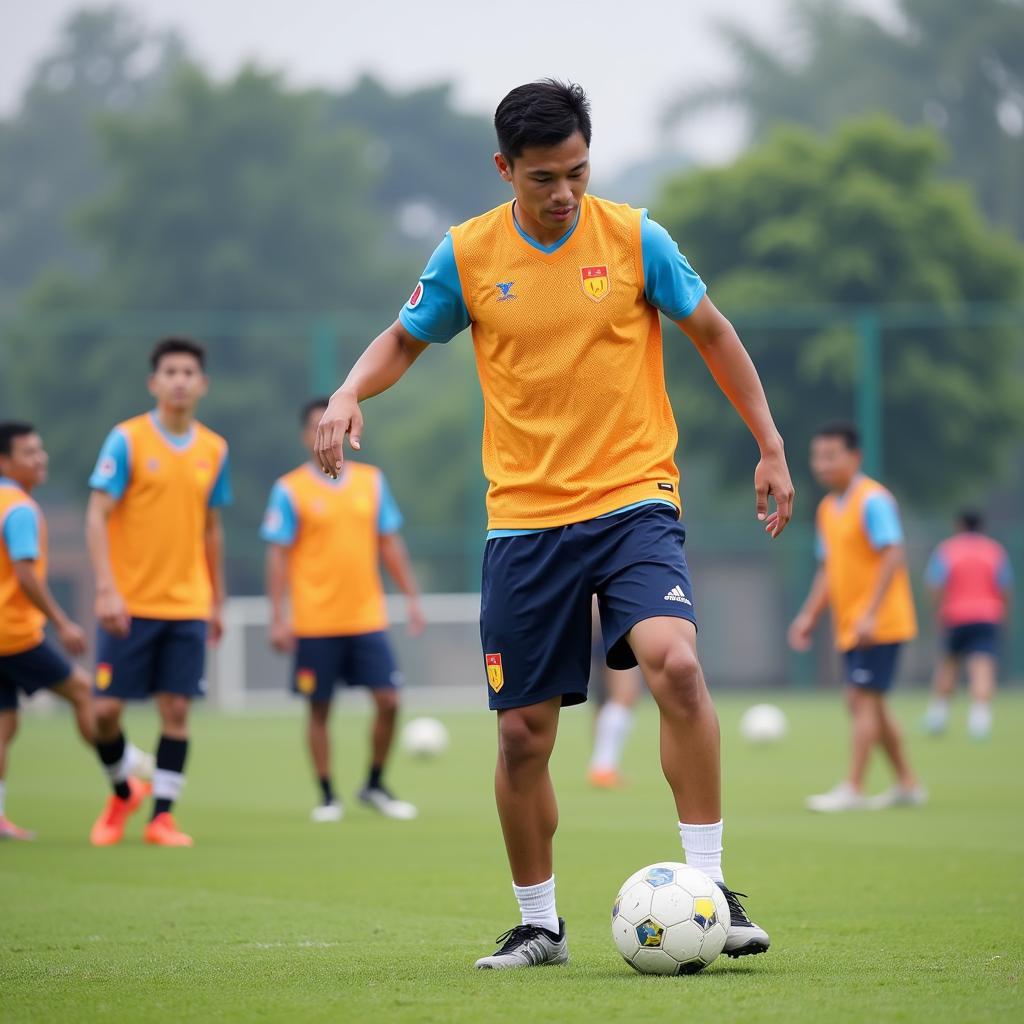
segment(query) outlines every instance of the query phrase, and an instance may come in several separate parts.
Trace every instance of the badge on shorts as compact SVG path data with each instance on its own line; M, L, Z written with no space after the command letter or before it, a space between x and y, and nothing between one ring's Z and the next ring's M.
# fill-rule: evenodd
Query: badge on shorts
M96 687L100 690L106 690L110 685L112 681L112 666L108 663L99 663L96 668L96 675L95 679Z
M486 667L489 685L495 693L500 692L504 683L501 654L485 654Z
M584 292L591 300L598 302L604 299L610 292L610 280L607 266L593 266L581 268L581 279Z
M296 674L296 680L297 688L301 694L312 695L316 688L316 672L311 669L299 669Z

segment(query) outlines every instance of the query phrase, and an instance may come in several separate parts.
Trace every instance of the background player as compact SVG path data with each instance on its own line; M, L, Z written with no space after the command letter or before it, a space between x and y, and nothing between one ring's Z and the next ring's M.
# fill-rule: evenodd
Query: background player
M767 950L769 935L751 922L723 880L718 720L697 658L695 616L679 516L676 427L664 383L660 310L678 322L761 446L755 481L757 517L775 537L789 521L793 491L782 445L755 369L734 329L705 295L706 290L666 231L640 211L588 196L591 127L588 102L581 88L549 80L518 87L501 100L495 118L499 149L494 159L501 178L511 185L515 200L454 228L441 242L397 321L374 340L334 396L318 430L317 452L326 473L339 472L345 435L357 449L363 421L358 402L392 387L431 342L445 343L470 324L485 406L483 457L488 480L489 533L484 559L481 623L490 707L498 712L496 799L522 922L502 936L499 952L476 963L487 970L567 961L564 921L557 916L552 857L558 809L548 768L561 706L585 701L590 659L592 594L598 594L608 664L619 669L640 665L661 711L662 766L673 792L686 860L718 881L730 904L733 919L725 951L733 957ZM769 493L777 500L777 512L768 515Z
M829 491L818 507L816 523L819 567L806 601L789 629L789 641L794 650L808 650L816 623L827 607L831 608L836 646L844 658L847 699L852 721L852 751L847 779L828 792L808 798L809 810L831 812L926 802L926 795L909 766L899 727L887 706L886 695L891 687L901 645L916 636L916 621L898 511L894 498L883 486L862 473L859 434L850 424L833 424L819 429L811 443L811 470L818 482ZM869 801L863 794L864 779L873 746L880 745L896 773L896 785Z
M936 665L932 688L932 698L925 717L925 729L934 735L944 732L948 723L950 698L955 689L961 664L966 665L971 703L968 719L968 733L974 739L988 739L992 725L992 700L996 689L1000 632L1006 619L1013 582L1011 565L1006 550L995 540L984 535L981 513L964 509L956 519L957 532L938 546L929 559L925 577L937 605L937 617L944 634L945 651Z
M415 806L395 798L381 779L393 739L398 708L400 675L387 635L387 616L379 565L381 561L406 596L410 634L419 636L424 625L416 581L399 531L403 520L382 472L374 466L349 462L337 480L327 478L310 460L278 480L272 490L260 535L268 542L267 586L272 612L269 640L279 652L294 653L293 690L309 698L308 744L321 791L321 803L311 812L314 822L339 821L344 813L332 783L328 723L336 682L369 688L376 709L371 734L371 765L358 799L391 818L408 819L416 816ZM302 442L313 456L317 426L328 405L327 398L310 401L301 412Z
M33 426L24 422L0 422L0 838L31 839L35 835L14 825L5 818L5 785L8 750L18 728L18 691L30 694L45 688L71 703L80 735L93 748L95 737L90 680L84 669L70 662L44 638L44 625L50 621L63 648L73 657L86 653L86 637L81 627L72 621L52 595L47 584L47 530L43 513L30 494L47 480L48 458L40 436Z
M89 482L92 490L87 513L87 540L96 580L96 613L98 621L98 662L95 682L98 749L113 781L114 792L91 832L95 846L120 842L128 816L139 806L126 778L125 739L121 723L124 702L155 696L161 727L153 784L154 807L143 836L148 844L191 847L192 838L178 829L170 811L184 784L190 700L202 695L206 640L218 641L221 633L221 607L224 599L223 538L219 509L231 501L227 443L193 418L196 406L208 389L204 347L189 338L166 338L152 350L149 389L156 401L156 409L121 423L107 437Z

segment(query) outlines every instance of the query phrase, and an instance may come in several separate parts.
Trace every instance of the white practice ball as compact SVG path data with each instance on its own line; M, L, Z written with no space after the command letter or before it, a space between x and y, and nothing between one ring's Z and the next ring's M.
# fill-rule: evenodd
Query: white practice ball
M784 712L777 706L770 704L757 704L746 710L741 718L740 729L742 735L748 742L764 744L777 742L784 738L787 730L787 721Z
M420 717L408 721L402 729L401 742L403 749L414 756L426 758L439 756L447 749L449 742L448 731L442 722L432 717Z
M612 909L612 936L618 950L627 963L640 973L675 975L696 973L712 962L723 951L731 921L728 904L719 886L701 871L681 863L663 862L643 868L629 877L621 887Z

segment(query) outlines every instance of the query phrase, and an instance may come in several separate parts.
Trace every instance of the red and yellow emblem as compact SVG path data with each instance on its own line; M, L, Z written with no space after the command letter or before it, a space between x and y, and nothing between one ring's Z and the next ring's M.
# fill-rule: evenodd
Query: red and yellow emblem
M490 686L495 693L501 692L504 682L502 664L502 659L500 654L486 654L485 658L488 680Z
M311 669L299 669L296 674L296 684L299 692L306 695L310 695L315 692L317 679L316 672Z
M610 280L607 266L593 266L581 268L581 279L584 292L591 300L598 302L604 299L610 292Z
M112 666L108 663L99 663L96 668L95 682L98 690L106 690L110 685L112 681Z

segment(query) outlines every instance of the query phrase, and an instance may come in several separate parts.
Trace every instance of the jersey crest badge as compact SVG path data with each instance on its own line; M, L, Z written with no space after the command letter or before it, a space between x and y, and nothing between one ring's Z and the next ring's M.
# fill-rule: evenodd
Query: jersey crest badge
M581 268L581 278L583 290L587 297L596 302L603 300L610 293L610 280L607 266L593 266Z
M502 663L502 659L500 654L486 654L485 658L488 680L491 689L496 693L500 692L504 683Z

